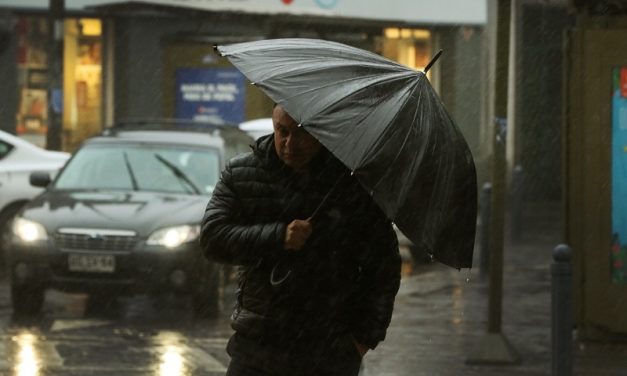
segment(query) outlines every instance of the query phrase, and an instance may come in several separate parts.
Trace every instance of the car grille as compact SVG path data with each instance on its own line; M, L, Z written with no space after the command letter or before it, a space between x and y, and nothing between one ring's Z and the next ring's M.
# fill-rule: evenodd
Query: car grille
M134 248L138 240L134 232L128 231L104 230L70 229L62 229L53 236L58 247L63 249L92 250L99 251L103 250L120 251L129 251Z

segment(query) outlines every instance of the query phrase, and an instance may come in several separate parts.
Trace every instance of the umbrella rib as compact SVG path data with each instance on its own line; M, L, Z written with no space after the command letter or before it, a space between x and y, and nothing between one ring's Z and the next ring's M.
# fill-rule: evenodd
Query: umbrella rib
M421 244L441 262L457 268L471 266L476 219L476 173L472 155L463 136L423 72L418 72L374 53L339 43L314 39L290 38L248 42L217 47L239 70L298 121L352 171L362 186L371 193L372 198L413 242Z
M296 96L300 96L320 90L322 88L332 87L341 84L345 84L353 81L362 80L365 78L381 76L382 79L374 80L366 85L359 87L359 89L347 93L335 101L330 103L326 106L319 109L318 114L324 111L334 104L340 102L344 99L370 87L378 84L383 81L388 82L403 78L404 75L407 75L407 72L388 73L380 75L374 74L366 76L358 76L349 78L339 82L332 82L325 85L314 87L300 92L296 95L286 96L286 101ZM268 86L264 83L268 80L273 78L272 77L255 83L257 86L261 87ZM299 119L300 123L305 120Z
M358 48L341 44L331 41L321 41L316 39L300 38L283 38L280 44L269 44L261 48L255 47L260 53L265 54L271 51L276 51L280 52L289 51L297 56L302 56L302 51L307 51L312 52L312 55L317 57L323 55L327 55L329 50L335 51L339 51L345 56L345 60L353 61L367 61L371 59L381 64L394 66L399 68L408 69L406 67L393 60L369 51L362 50ZM221 55L230 58L248 52L246 47L237 49L232 46L216 46ZM258 46L260 42L243 43L239 46L254 44ZM320 47L321 44L326 47Z
M385 171L391 171L390 167L391 167L394 162L398 159L407 143L410 134L412 130L412 127L408 127L407 131L404 137L402 145L399 147L397 152L394 158L388 163L388 167ZM384 179L383 179L387 174L381 176L373 186L371 191L374 191ZM415 119L418 111L418 106L416 106L414 112L413 118ZM405 193L399 194L399 198L404 196L407 192L407 188L404 188ZM404 102L403 106L407 104L411 96L408 96ZM419 96L417 102L419 103L423 93L419 92ZM381 133L380 137L372 144L376 144L383 136ZM416 83L416 86L421 78L422 79L425 75L421 75ZM398 201L401 202L400 198Z
M360 87L359 90L353 91L333 102L328 103L327 105L319 109L316 113L316 115L325 112L330 107L339 103L344 99L361 91L367 90L372 86L380 83L382 81L372 81L368 85ZM396 80L403 79L402 75L394 75L398 76L391 79L387 77L385 82L390 82ZM364 131L356 136L354 143L358 143L364 136ZM301 121L301 122L305 128L310 128L315 130L316 128L307 124L306 121ZM335 154L340 145L336 145L336 148L329 148L329 151ZM351 131L347 134L355 134L357 127L351 129ZM379 138L370 143L375 144ZM352 169L354 167L348 166ZM326 86L332 86L331 84ZM361 162L357 164L358 166ZM315 119L313 122L315 123Z
M326 113L329 108L340 103L345 99L356 94L365 90L367 90L371 87L381 83L383 81L390 82L404 78L403 75L395 74L390 79L389 75L383 79L370 81L367 85L361 87L357 90L352 91L340 97L336 98L336 100L328 103L322 107L318 108L314 116L316 116L322 113ZM315 129L315 126L309 126L306 122L310 121L310 119L300 120L300 121L304 126L309 127ZM298 95L302 95L309 92L318 90L319 88L310 89L300 93ZM342 82L348 82L354 80L363 79L363 76L361 77L352 78ZM322 87L331 87L338 83L331 83ZM360 138L363 134L359 136Z
M284 76L295 71L299 74L316 72L315 73L323 72L326 70L333 71L342 66L353 69L356 68L360 68L371 69L379 71L378 74L397 73L401 72L412 73L417 73L414 71L403 67L391 65L384 65L381 63L375 63L364 61L360 61L357 63L353 61L347 61L343 59L328 59L312 61L304 58L296 58L288 64L281 66L282 69L277 69L278 75ZM304 62L309 62L312 64L305 68L299 65L301 60ZM276 77L276 75L272 75L262 80L272 79Z

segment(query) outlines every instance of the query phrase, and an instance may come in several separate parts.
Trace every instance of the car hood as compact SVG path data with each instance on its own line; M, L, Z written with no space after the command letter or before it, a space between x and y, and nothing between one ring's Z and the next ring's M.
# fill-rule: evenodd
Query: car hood
M21 215L25 218L33 220L43 225L49 233L54 233L60 228L82 228L126 230L135 231L141 237L146 237L156 230L161 228L185 224L199 224L209 199L207 196L201 196L147 192L87 191L47 191L30 202L25 208Z

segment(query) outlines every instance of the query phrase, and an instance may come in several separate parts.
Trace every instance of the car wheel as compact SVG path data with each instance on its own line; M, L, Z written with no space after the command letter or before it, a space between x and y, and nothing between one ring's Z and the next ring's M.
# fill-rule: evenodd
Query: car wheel
M14 314L20 316L34 316L40 314L43 306L45 294L45 290L43 287L23 285L11 285L11 297Z
M191 297L191 302L194 316L198 318L213 318L218 316L222 308L224 289L224 284L223 269L218 265L214 265L206 264L206 266L194 283L193 290Z

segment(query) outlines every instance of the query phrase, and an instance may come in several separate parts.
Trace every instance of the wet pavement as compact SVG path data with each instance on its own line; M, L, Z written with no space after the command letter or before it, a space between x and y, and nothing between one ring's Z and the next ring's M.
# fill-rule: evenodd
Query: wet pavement
M365 357L365 376L463 375L482 376L551 375L551 310L550 269L553 248L561 242L559 220L554 216L560 209L548 207L526 215L521 239L516 242L506 241L504 252L502 334L513 346L522 361L516 365L467 365L466 361L476 355L475 350L488 332L488 279L481 278L479 267L460 271L437 264L417 267L410 277L404 278L396 302L395 311L386 341ZM605 376L627 375L627 344L581 343L574 340L574 375ZM480 252L476 250L474 265L479 265Z
M10 305L1 304L0 313L4 329L0 337L0 375L30 376L47 375L224 375L228 358L224 350L230 331L226 307L223 315L215 319L193 319L187 299L171 296L156 298L145 297L123 298L116 306L105 309L89 308L87 296L64 294L52 291L47 294L44 314L38 319L16 320L11 318ZM0 301L7 302L8 290L4 284L0 290Z
M539 220L524 231L522 240L516 243L506 242L504 259L502 332L522 358L520 364L503 366L479 366L465 364L487 332L488 281L479 275L480 269L458 271L439 264L417 265L405 262L405 272L387 339L365 357L363 376L472 375L551 375L550 332L550 269L552 249L560 242L559 227L554 220ZM231 332L228 319L234 296L234 288L227 289L225 307L221 316L214 319L198 320L193 318L188 300L175 296L158 298L140 297L120 299L119 304L103 311L101 306L91 307L86 296L64 294L52 291L47 294L44 316L28 321L17 321L11 318L11 308L6 280L0 282L0 375L26 376L45 375L83 376L100 375L194 375L224 375L229 358L224 349ZM575 375L627 375L627 344L575 343ZM479 266L477 250L474 264Z

